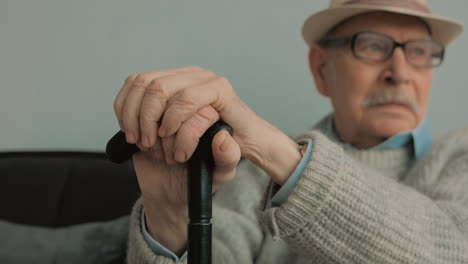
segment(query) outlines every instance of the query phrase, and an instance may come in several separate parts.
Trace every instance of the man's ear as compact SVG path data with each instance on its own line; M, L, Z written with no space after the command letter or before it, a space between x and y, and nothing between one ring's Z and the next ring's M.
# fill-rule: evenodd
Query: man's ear
M309 66L315 82L315 86L319 93L327 97L329 96L328 85L329 85L325 76L325 67L327 62L326 53L325 49L316 44L315 44L310 48L308 57L309 61Z

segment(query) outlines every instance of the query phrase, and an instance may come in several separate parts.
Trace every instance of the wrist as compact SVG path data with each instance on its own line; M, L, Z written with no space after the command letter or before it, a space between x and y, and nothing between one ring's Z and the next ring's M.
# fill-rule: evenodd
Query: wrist
M270 153L264 161L263 170L271 177L273 181L279 185L283 186L292 174L300 162L302 158L300 150L300 146L296 143L292 140L286 141L282 144L272 144L269 153Z
M262 136L256 140L257 144L248 151L244 156L265 171L272 179L277 184L282 185L285 183L294 171L302 158L301 147L289 137L277 128L265 121L268 124L263 133L256 133Z
M143 201L144 212L146 227L148 232L154 240L158 241L162 245L175 254L180 257L186 251L188 218L186 209L184 212L180 211L168 210L168 206L159 206Z

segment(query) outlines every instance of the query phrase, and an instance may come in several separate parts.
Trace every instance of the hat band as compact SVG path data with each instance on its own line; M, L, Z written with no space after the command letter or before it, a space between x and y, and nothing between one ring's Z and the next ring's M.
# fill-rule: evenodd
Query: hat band
M341 4L344 5L352 5L359 4L372 5L390 7L404 8L425 13L430 13L430 10L425 6L421 4L416 1L412 1L408 0L409 1L382 0L350 0L343 3Z

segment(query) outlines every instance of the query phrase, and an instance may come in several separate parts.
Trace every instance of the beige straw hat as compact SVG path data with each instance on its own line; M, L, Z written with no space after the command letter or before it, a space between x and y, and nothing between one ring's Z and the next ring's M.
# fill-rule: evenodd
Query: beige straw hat
M454 20L431 14L429 9L425 0L331 0L328 8L312 15L305 21L302 30L303 38L309 46L317 42L330 30L335 26L346 19L359 14L375 11L382 11L419 17L428 24L432 31L432 38L442 44L447 45L459 36L463 30L463 24Z

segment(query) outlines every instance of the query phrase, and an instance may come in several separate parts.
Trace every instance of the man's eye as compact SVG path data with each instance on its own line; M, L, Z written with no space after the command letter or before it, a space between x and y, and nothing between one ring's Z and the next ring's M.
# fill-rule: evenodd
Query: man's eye
M416 47L411 50L411 54L415 56L425 56L427 52L426 53L426 49L420 47Z
M375 43L368 43L367 45L367 49L370 51L379 51L383 50L383 46L379 43L373 42Z

